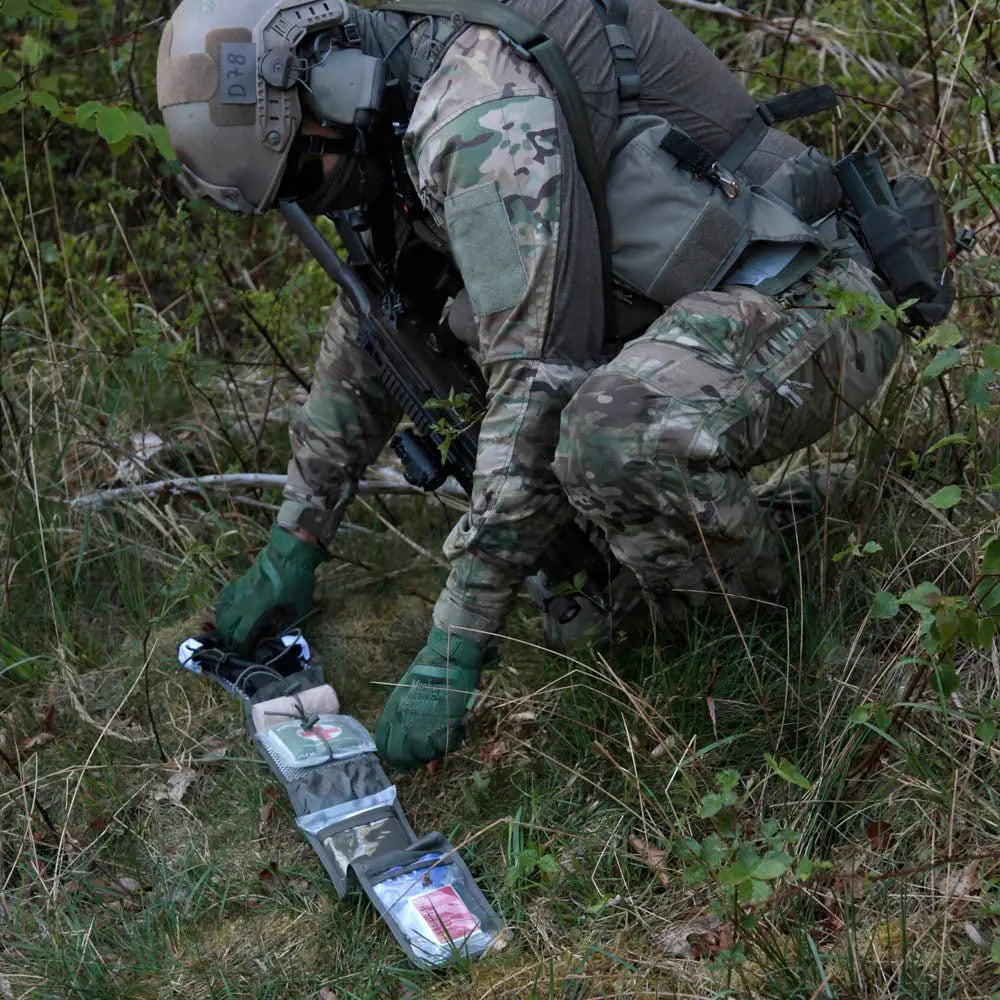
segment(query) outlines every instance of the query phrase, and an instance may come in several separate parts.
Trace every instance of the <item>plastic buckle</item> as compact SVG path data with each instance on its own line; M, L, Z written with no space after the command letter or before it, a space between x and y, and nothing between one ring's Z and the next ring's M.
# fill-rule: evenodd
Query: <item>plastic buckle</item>
M770 127L778 120L766 101L759 104L756 108L756 113L762 120L767 127Z
M342 25L342 29L344 40L347 46L353 48L361 46L362 41L360 32L358 26L353 22L348 21Z
M967 252L972 250L976 244L977 238L975 230L967 226L962 229L956 236L955 241L955 248L956 252Z

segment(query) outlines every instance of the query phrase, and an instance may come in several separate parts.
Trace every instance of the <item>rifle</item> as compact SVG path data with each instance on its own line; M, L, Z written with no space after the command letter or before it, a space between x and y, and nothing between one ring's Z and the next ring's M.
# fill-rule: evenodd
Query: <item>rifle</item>
M396 432L389 443L401 462L406 480L425 491L438 488L450 474L471 497L477 450L477 418L487 409L486 385L477 367L444 336L439 336L402 296L386 282L359 236L351 214L337 211L330 215L349 257L344 263L303 209L297 203L281 201L279 207L287 223L349 300L359 325L358 344L377 366L382 384L415 427ZM582 610L577 597L581 595L599 606L616 567L612 558L598 551L589 535L574 521L564 526L536 565L528 590L537 606L565 625Z

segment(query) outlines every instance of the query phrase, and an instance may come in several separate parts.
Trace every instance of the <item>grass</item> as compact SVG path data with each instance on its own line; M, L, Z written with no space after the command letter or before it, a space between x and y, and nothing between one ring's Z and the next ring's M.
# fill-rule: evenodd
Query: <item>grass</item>
M569 660L531 643L532 613L525 607L515 617L504 665L491 679L473 740L438 771L400 777L401 798L417 830L441 829L456 842L513 934L504 952L444 976L411 971L369 905L335 901L278 788L256 759L232 698L173 664L173 641L199 624L191 617L152 627L143 645L126 615L101 663L53 662L44 683L10 684L4 691L5 770L1 802L4 868L3 973L18 997L259 997L338 996L519 997L971 997L991 995L999 971L988 951L997 927L997 751L974 734L997 695L997 669L986 657L964 663L962 694L944 701L921 689L883 740L873 707L862 721L858 705L897 710L911 671L912 627L866 623L853 590L866 585L868 566L849 567L823 606L790 605L791 629L772 615L740 634L718 627L618 646L612 661L590 651ZM348 708L372 726L382 691L422 637L427 602L387 584L345 584L336 560L323 572L323 600L339 612L316 622L311 633ZM721 879L742 850L761 858L785 850L792 863L767 900L735 902ZM362 551L376 573L410 559L401 541L360 536L342 547L347 560ZM391 500L387 509L427 542L443 526L414 500ZM689 846L714 837L724 859L702 872ZM736 773L733 802L716 813L709 808L726 772ZM422 570L406 576L410 589L433 591L440 575ZM807 789L784 779L767 761L790 760ZM190 780L179 802L165 791L178 773ZM122 585L138 579L126 558L116 562Z
M448 834L511 931L504 950L439 974L412 970L367 902L335 899L278 786L257 758L233 698L175 665L175 641L200 630L222 585L245 567L264 540L277 496L263 490L151 497L89 510L69 506L71 498L123 482L137 462L134 434L156 432L166 444L139 472L140 479L283 469L287 415L303 393L260 332L306 372L330 289L268 218L242 225L178 202L144 146L112 156L97 136L51 120L40 104L1 118L0 207L11 231L12 265L0 288L0 998L260 998L484 1000L635 998L806 1000L979 1000L1000 995L1000 672L989 583L1000 571L994 542L1000 458L996 353L1000 200L995 133L996 66L990 4L902 6L878 3L766 9L764 21L697 20L698 29L762 95L822 75L848 97L836 125L812 120L795 127L817 144L846 151L872 136L902 165L930 171L979 236L979 249L958 264L960 300L952 326L908 351L883 399L798 464L852 456L861 473L851 501L789 543L790 586L782 604L735 624L704 617L667 636L634 618L612 649L559 656L540 647L538 622L526 601L512 615L502 666L489 676L468 743L436 772L398 775L399 796L415 829ZM357 502L322 574L308 634L347 710L372 727L386 691L421 645L443 573L405 541L436 551L455 514L438 501L401 497ZM156 45L147 11L104 2L78 31L35 10L28 24L3 16L4 48L32 85L57 87L67 109L95 96L146 112ZM129 53L105 39L136 29ZM56 57L72 44L73 67Z

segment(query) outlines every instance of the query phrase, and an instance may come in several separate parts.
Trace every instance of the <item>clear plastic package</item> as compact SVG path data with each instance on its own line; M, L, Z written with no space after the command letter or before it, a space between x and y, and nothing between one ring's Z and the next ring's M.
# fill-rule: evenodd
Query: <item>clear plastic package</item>
M256 734L255 739L276 764L286 780L300 776L297 772L356 755L375 751L374 740L363 726L350 716L321 713L304 721L296 719L281 723Z
M478 955L489 949L502 931L502 925L494 910L490 907L458 853L441 833L433 833L415 842L407 850L355 861L353 868L363 889L376 906L405 952L420 967L430 967Z

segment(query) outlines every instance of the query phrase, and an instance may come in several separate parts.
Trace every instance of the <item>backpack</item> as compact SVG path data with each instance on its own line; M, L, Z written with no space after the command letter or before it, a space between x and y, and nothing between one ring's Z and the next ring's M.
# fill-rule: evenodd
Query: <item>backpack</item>
M827 86L807 88L762 102L748 125L721 156L714 155L660 115L637 114L640 84L632 42L627 29L628 0L593 0L604 24L618 82L620 115L608 168L605 172L595 151L580 90L558 45L534 23L500 0L391 0L380 9L439 16L496 27L522 57L536 61L556 92L572 138L575 155L597 219L608 325L613 325L618 303L634 301L633 293L655 306L669 306L683 295L729 283L748 285L776 296L806 275L831 250L838 237L836 216L842 200L841 186L831 160L813 147L788 158L763 185L755 185L739 170L772 125L835 107L837 95ZM944 232L935 218L923 231L928 246ZM448 47L445 40L422 71L426 80ZM913 187L904 182L900 196L917 201Z

